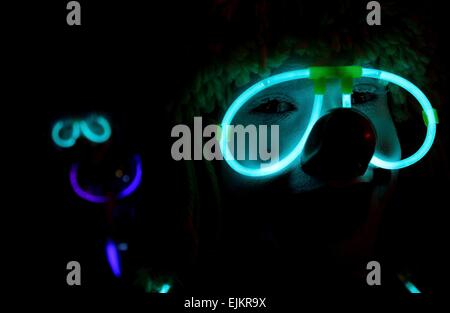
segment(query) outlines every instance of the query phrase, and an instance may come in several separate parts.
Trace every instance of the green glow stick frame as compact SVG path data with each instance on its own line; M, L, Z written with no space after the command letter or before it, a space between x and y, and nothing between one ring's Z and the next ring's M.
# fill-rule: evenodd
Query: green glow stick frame
M288 167L302 152L307 139L315 123L319 119L323 101L323 97L326 91L326 80L331 79L341 79L342 105L345 108L350 108L353 83L353 79L363 77L378 79L402 87L415 97L422 107L423 113L426 118L427 133L424 142L417 152L407 158L397 161L386 161L374 154L370 162L372 166L393 170L407 167L419 161L430 149L434 141L436 131L437 117L436 112L427 98L421 90L409 81L395 74L380 70L355 66L340 66L336 67L313 67L306 69L294 70L275 75L258 82L247 89L234 101L226 112L221 124L222 132L220 140L220 147L223 157L232 169L243 175L253 177L263 177L280 173ZM256 94L274 85L298 79L312 79L314 83L314 89L315 95L312 112L305 132L297 144L288 155L274 164L262 166L261 168L250 168L242 165L236 161L228 146L228 131L236 114L242 106Z

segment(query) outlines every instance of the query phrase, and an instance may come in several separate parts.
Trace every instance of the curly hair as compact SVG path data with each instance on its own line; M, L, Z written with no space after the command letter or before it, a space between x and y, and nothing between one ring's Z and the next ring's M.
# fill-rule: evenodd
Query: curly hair
M326 9L318 8L317 4L300 1L286 2L250 1L246 3L235 1L215 1L216 5L212 13L225 21L224 29L233 34L236 29L256 29L255 33L248 34L248 38L229 39L230 35L221 37L225 40L218 44L218 38L210 39L216 44L208 44L210 60L195 74L189 86L178 101L177 112L177 121L188 120L193 116L222 112L232 102L233 90L269 75L290 58L295 57L314 61L316 65L331 65L329 60L342 60L348 65L358 65L369 64L384 70L391 71L409 79L422 88L433 79L433 75L427 75L427 65L430 60L428 54L432 49L425 45L424 32L414 18L399 16L400 10L391 2L383 3L383 26L376 30L365 24L365 6L352 4L348 1L337 1ZM402 122L410 117L412 106L408 103L406 93L398 87L389 85L388 89L392 94L391 109L395 121ZM283 19L282 13L290 12L286 19L298 21L295 29L290 22L281 26L275 25ZM255 14L245 15L246 8L254 4ZM244 14L247 21L238 20L238 13Z

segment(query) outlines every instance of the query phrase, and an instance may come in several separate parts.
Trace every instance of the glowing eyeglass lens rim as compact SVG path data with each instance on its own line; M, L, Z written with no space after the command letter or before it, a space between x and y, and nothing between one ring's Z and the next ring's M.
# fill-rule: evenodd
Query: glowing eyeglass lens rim
M304 134L299 142L287 156L273 165L269 165L262 168L249 168L241 165L235 160L228 146L228 136L229 128L234 117L241 107L256 94L272 86L285 82L293 80L310 78L310 69L302 69L283 73L269 77L255 84L245 91L233 102L223 118L222 125L222 134L220 142L221 151L226 162L237 172L245 176L258 177L270 175L281 171L291 164L301 153L304 147L307 138L314 124L319 117L323 101L323 95L316 95L314 101L313 108L309 123Z
M77 121L72 122L71 128L72 128L71 134L69 138L65 139L60 136L60 131L66 126L64 125L68 122L62 121L58 121L54 126L52 130L52 138L56 145L57 145L64 148L68 148L74 145L76 141L80 135L81 134L80 125Z
M370 163L373 165L381 168L394 170L404 168L417 162L424 157L431 147L434 141L436 133L436 123L437 123L433 108L427 97L425 95L419 88L407 80L395 74L379 70L373 69L363 68L362 77L365 77L378 79L392 83L408 91L420 104L428 119L427 131L425 139L422 145L416 153L402 160L396 161L386 161L379 157L375 154L372 158Z
M86 138L91 141L97 143L102 143L108 140L111 135L111 128L108 122L104 117L100 116L96 116L95 118L95 122L99 124L102 128L103 130L101 134L98 134L92 131L89 125L89 123L84 120L80 122L81 127L81 131Z
M278 84L294 80L310 78L310 69L302 69L278 74L267 78L253 85L246 90L234 101L226 112L221 124L222 132L220 140L220 149L225 160L233 170L243 175L253 177L263 177L278 173L287 168L302 152L307 139L315 123L319 117L323 102L323 95L315 95L313 107L310 119L305 132L301 139L294 149L284 158L277 163L260 168L248 168L238 163L234 158L228 146L228 131L236 114L242 106L256 94L268 88ZM397 75L387 72L381 70L362 68L362 77L374 78L390 82L403 88L413 95L420 104L428 119L427 133L424 142L417 152L411 156L402 160L396 161L386 161L376 155L373 156L370 163L377 167L394 170L409 166L417 162L428 152L432 145L436 134L436 120L433 109L430 102L420 89L407 80ZM343 102L343 107L351 107L351 96L345 93L342 98Z

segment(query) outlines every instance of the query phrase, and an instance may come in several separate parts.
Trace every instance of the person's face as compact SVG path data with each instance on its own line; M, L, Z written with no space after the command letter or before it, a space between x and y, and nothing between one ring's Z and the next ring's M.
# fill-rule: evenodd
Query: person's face
M266 89L255 96L244 105L236 115L233 121L233 125L269 125L279 125L279 159L285 157L299 141L305 132L311 114L314 97L313 84L311 80L303 79L280 84ZM375 153L384 159L391 160L399 160L401 152L397 133L388 107L386 86L376 79L361 78L354 80L353 89L352 107L367 116L372 123L377 137ZM293 193L300 193L312 190L324 186L326 182L305 173L300 166L300 158L297 158L283 174L286 178L285 192ZM256 178L243 176L233 171L228 165L224 165L225 177L225 182L229 187L238 189L242 191L266 186L276 179L279 175L274 175L267 178ZM339 80L332 80L327 83L327 87L321 112L321 117L332 109L342 107L342 95ZM294 63L280 67L277 72L281 72L301 68L308 68L308 64ZM369 167L364 176L357 178L354 182L371 180L373 169ZM241 163L247 166L253 166L254 161L243 160ZM252 81L240 91L241 92L256 82ZM235 98L240 94L236 92Z

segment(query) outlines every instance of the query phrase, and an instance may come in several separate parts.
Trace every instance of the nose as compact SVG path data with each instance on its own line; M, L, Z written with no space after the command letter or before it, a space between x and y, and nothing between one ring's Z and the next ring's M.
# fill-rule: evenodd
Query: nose
M376 141L376 134L373 126L370 120L363 114L352 108L339 108L332 110L323 116L316 122L306 142L301 159L301 166L304 172L309 175L324 179L345 179L354 178L364 174L374 153Z

